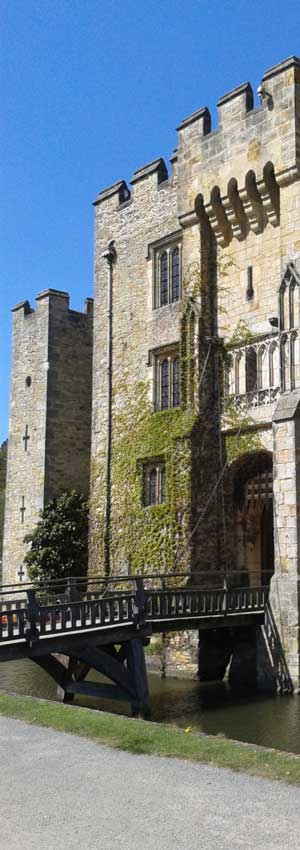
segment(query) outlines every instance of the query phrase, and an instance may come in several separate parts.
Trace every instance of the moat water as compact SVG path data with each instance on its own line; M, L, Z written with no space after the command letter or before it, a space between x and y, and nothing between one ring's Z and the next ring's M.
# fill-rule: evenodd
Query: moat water
M233 694L226 683L201 684L197 680L170 678L162 680L158 674L149 673L149 683L153 721L176 724L181 727L190 726L193 730L215 735L223 735L229 738L276 748L300 754L300 696L254 695L250 697ZM56 700L56 686L48 675L28 660L0 663L0 689L12 692ZM107 711L129 714L129 707L120 703L116 704L107 700L102 701L86 697L76 696L76 704ZM90 673L89 678L96 681L102 678L96 673Z

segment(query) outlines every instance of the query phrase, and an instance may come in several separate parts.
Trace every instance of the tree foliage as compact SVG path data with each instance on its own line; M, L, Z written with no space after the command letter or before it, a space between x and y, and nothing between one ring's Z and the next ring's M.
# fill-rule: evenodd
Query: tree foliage
M88 554L88 505L84 496L75 491L63 493L52 500L46 505L34 530L27 534L23 540L31 546L24 559L27 565L29 578L33 581L44 581L56 579L63 579L69 576L85 576L87 572Z

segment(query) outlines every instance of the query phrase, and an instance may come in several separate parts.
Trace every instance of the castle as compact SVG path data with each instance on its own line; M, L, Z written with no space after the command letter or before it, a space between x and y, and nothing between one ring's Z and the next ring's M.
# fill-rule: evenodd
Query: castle
M252 87L247 82L219 98L217 128L212 130L209 110L203 107L186 118L177 128L178 144L172 154L170 174L160 158L133 172L130 190L123 179L101 191L95 201L95 270L94 307L89 299L82 314L70 310L67 293L50 290L38 294L34 311L26 301L13 309L13 362L11 386L9 444L3 562L3 582L23 580L24 535L33 527L45 502L60 490L74 487L90 495L90 573L111 573L187 571L203 574L199 580L208 585L226 570L233 582L253 585L271 582L271 602L292 678L299 684L300 646L300 483L300 351L299 347L300 239L300 59L292 57L264 73L259 91L260 105L254 108Z

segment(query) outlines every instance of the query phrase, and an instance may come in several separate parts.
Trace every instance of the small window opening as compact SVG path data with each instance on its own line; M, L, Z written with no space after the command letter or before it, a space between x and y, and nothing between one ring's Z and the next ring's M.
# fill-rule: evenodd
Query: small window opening
M253 268L254 267L250 266L247 269L247 283L246 296L246 300L248 301L252 300L254 296L253 279Z
M144 466L144 505L147 507L165 502L166 496L166 474L164 462L158 461Z

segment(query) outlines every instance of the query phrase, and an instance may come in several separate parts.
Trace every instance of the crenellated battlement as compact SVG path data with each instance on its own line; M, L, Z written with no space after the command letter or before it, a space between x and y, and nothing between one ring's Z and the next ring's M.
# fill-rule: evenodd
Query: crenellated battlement
M164 160L160 157L147 163L134 171L130 180L130 189L124 179L118 181L100 192L94 202L94 206L97 207L105 202L109 201L111 209L123 208L137 199L144 191L148 192L150 186L155 189L160 188L162 184L168 183L169 176L167 167Z
M265 72L258 90L260 105L255 108L252 88L248 81L222 96L218 102L218 127L211 132L209 111L204 108L183 121L178 129L178 210L180 223L184 226L196 220L194 201L196 197L196 213L202 207L209 219L218 243L224 247L233 236L242 240L249 230L260 233L268 221L275 227L279 222L280 210L279 190L300 177L300 59L293 56Z
M80 322L80 318L93 317L93 299L89 297L85 298L83 312L70 309L69 305L70 301L70 295L66 292L50 288L39 293L35 296L36 307L32 307L28 300L20 302L11 309L14 316L14 320L20 316L26 319L30 316L34 316L41 311L45 304L53 311L66 314L66 316L77 316Z
M252 87L247 81L221 96L218 102L218 126L212 130L210 113L207 107L200 108L185 118L177 128L178 144L170 157L171 171L170 178L163 158L158 158L138 169L132 175L129 188L124 180L120 180L99 193L94 204L109 204L111 211L129 207L133 204L140 205L142 215L146 195L158 191L163 187L177 190L179 223L183 227L188 227L198 220L199 209L204 209L219 244L225 246L232 238L243 239L249 230L260 233L268 222L275 227L280 221L280 187L287 185L300 177L300 59L292 56L264 72L258 91L260 104L255 107ZM106 216L106 205L100 216Z

